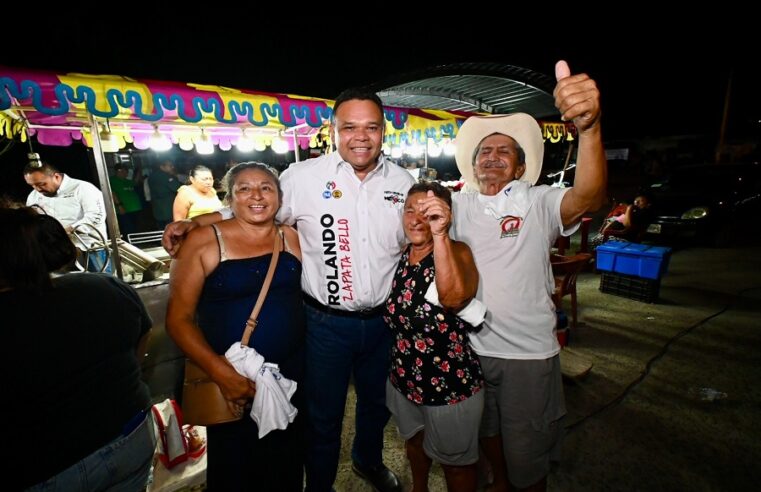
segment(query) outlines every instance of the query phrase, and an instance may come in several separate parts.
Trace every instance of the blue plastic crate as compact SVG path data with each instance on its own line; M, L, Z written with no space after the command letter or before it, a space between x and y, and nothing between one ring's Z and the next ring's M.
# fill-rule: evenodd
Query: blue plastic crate
M597 253L596 268L599 270L620 273L650 279L660 279L667 271L671 248L646 245L642 244L616 241L610 241L596 248Z

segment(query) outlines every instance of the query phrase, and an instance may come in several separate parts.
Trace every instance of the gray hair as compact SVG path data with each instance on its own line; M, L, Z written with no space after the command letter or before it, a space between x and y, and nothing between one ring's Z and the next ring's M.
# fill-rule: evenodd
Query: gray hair
M260 170L271 176L276 184L278 192L279 201L282 201L282 197L283 193L278 176L278 171L265 163L252 161L240 163L229 169L223 178L222 182L222 186L225 193L224 203L230 206L232 199L232 191L238 175L242 172L248 169Z

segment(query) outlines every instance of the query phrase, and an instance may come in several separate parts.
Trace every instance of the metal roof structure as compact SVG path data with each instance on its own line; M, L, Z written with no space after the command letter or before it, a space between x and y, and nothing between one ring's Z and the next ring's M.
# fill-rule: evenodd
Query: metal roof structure
M493 63L457 63L436 66L391 77L368 87L377 93L385 105L398 107L439 109L449 111L463 111L502 114L517 112L525 112L539 119L556 119L559 114L555 107L552 93L555 83L554 79L544 74L520 67L510 65Z

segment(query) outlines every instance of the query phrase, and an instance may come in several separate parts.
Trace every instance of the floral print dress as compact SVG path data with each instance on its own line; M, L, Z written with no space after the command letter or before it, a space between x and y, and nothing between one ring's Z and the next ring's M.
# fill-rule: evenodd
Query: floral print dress
M456 315L428 302L424 296L431 283L435 281L435 270L432 252L416 265L409 265L409 246L399 262L392 285L391 293L386 303L387 312L385 318L395 338L392 353L390 380L393 386L412 402L421 405L434 406L459 403L480 391L483 383L483 376L477 356L470 348L467 331L471 326Z

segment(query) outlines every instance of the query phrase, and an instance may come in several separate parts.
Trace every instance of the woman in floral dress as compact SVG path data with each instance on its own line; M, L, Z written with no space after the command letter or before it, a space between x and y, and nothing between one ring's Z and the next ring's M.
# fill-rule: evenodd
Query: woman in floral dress
M401 257L387 302L386 320L395 337L391 358L391 369L387 389L387 404L404 439L413 477L413 491L425 491L432 459L438 461L442 466L449 491L475 491L477 486L478 432L483 406L483 377L477 355L469 348L468 331L474 328L456 314L471 301L477 290L478 274L470 249L465 243L454 241L448 235L451 218L451 196L447 189L436 183L418 183L410 189L405 202L403 225L410 244ZM435 296L429 290L438 292L438 303Z

